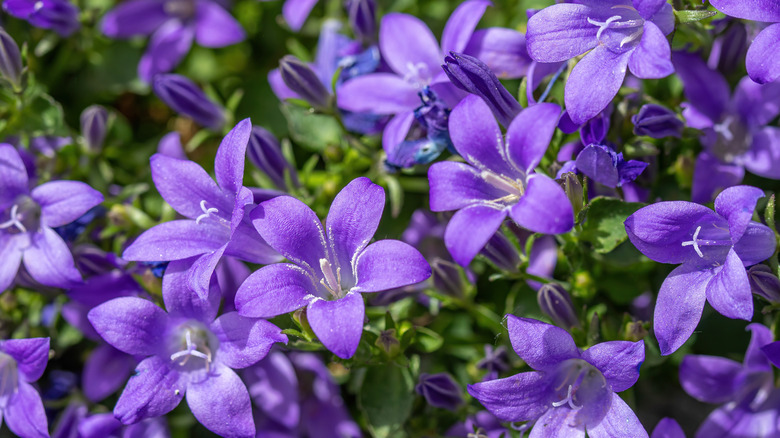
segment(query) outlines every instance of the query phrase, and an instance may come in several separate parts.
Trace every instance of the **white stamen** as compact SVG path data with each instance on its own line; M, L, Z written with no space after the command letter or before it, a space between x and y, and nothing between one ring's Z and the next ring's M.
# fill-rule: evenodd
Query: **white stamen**
M497 175L495 173L488 171L483 171L479 174L486 182L495 187L514 195L522 195L523 191L521 184L520 184L505 177Z
M572 398L573 386L569 384L568 389L567 397L560 401L552 403L553 407L559 407L565 405L563 404L567 404L574 410L578 410L582 408L582 406L579 406L574 403Z
M703 254L699 247L698 242L698 236L701 230L701 226L698 226L694 233L693 237L691 241L681 242L683 247L692 245L697 254L702 258L703 258Z
M596 36L599 41L601 36L604 30L608 29L613 22L622 18L619 14L614 16L610 17L604 22L599 22L588 17L587 19L588 23L599 27L599 29Z
M641 37L644 29L641 27L638 29L630 35L622 39L620 43L620 48L621 48L626 44L634 41Z
M211 213L216 214L219 210L216 208L206 208L206 203L205 199L200 201L200 206L203 212L203 214L202 214L196 218L196 224L200 224L200 221L204 219L210 217Z
M341 290L340 281L340 266L336 271L335 276L333 271L332 266L326 257L325 258L320 259L320 265L324 278L320 280L320 283L335 297L339 298Z
M197 350L197 346L192 342L191 335L191 330L187 329L185 335L186 349L175 353L170 356L171 361L175 361L182 357L186 358L179 364L182 365L186 364L190 357L193 356L203 359L206 363L206 370L209 371L210 365L212 358L211 353L208 348L204 346L204 350L206 348L207 354Z
M407 62L406 66L407 68L407 72L404 78L405 81L413 85L418 88L421 88L426 85L430 82L430 78L428 72L428 66L424 63L421 62L414 64L411 62Z
M733 117L728 117L721 123L713 126L713 130L723 136L725 140L729 141L733 140L734 136L729 127L733 120Z
M7 221L0 224L0 229L5 229L14 226L23 233L27 232L26 228L20 220L22 216L18 214L18 205L14 204L11 209L10 213L10 217Z

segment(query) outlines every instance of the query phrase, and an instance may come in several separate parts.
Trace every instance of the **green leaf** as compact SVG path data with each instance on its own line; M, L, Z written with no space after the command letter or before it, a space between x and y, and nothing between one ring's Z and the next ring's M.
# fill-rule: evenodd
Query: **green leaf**
M372 435L376 438L387 438L400 431L410 414L414 400L413 383L408 370L391 365L368 367L367 369L358 396L358 402L361 410L367 418Z
M316 152L320 152L331 146L338 146L341 141L342 131L340 125L333 117L314 113L306 109L294 105L282 104L281 110L288 122L290 135L295 142L308 149Z
M442 336L432 330L425 327L416 327L417 334L414 346L423 352L430 353L439 349L443 344L444 340Z
M585 222L579 237L583 240L592 244L597 253L607 253L611 251L627 239L624 224L625 219L644 205L640 203L627 203L615 198L598 197L590 202L587 209Z
M679 24L682 24L694 22L706 19L714 16L718 13L716 11L702 10L684 10L682 11L675 11L675 15Z

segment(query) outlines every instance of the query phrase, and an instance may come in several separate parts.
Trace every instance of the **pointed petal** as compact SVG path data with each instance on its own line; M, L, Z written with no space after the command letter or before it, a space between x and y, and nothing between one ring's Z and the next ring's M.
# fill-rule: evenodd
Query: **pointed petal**
M750 149L744 157L744 165L750 172L763 177L773 179L780 179L780 129L774 127L768 126L763 128L759 132L754 132L753 143Z
M532 61L527 52L525 35L513 29L494 27L493 28L481 29L474 32L466 47L461 51L465 54L482 60L500 79L516 79L525 75ZM450 53L446 49L443 53Z
M188 288L198 296L201 300L208 300L209 293L211 288L212 278L217 265L224 254L227 244L211 252L204 254L197 258L189 269L187 273Z
M445 245L455 261L462 266L467 266L496 232L503 222L507 215L507 210L487 204L475 204L464 208L456 212L450 220L447 226L444 237Z
M679 51L675 51L672 56L675 70L683 84L686 98L698 111L714 122L718 122L728 106L730 98L730 88L724 77L716 71L709 68L698 53L690 53Z
M585 438L585 426L575 419L578 412L567 407L552 409L548 409L535 423L528 438Z
M23 259L25 267L33 279L44 285L65 288L82 281L80 273L75 267L72 255L67 245L53 229L44 226L39 233L32 235L31 246L24 249Z
M246 37L244 30L235 18L218 3L210 1L200 1L196 3L196 30L195 39L200 46L214 48L224 47L230 45L243 41Z
M103 201L103 195L86 184L79 181L53 181L41 185L32 190L31 197L41 206L41 224L48 227L58 227L75 221L90 209Z
M688 340L699 322L706 298L706 292L707 284L714 274L707 270L701 271L691 263L682 265L673 270L662 284L658 294L654 316L654 331L659 343L661 354L666 355L673 353Z
M457 151L468 163L482 170L490 170L495 173L510 176L517 176L517 171L511 167L505 152L501 131L493 113L483 99L475 95L467 95L453 110L449 117L450 135L454 146Z
M547 103L542 103L527 108L519 113L512 121L507 130L506 140L509 159L518 168L528 173L538 165L545 153L555 132L562 109L557 104Z
M343 297L334 301L328 301L321 299L313 301L307 308L307 316L312 330L326 348L342 359L348 359L353 356L360 342L364 323L365 307L361 293L349 292Z
M238 123L223 139L217 151L215 159L215 169L216 179L221 189L231 193L238 193L243 185L244 165L247 147L252 128L251 121L247 118Z
M685 438L684 432L679 424L675 420L671 418L665 417L659 421L652 433L651 438Z
M768 22L780 22L780 8L775 1L755 0L744 0L740 1L726 0L710 0L711 5L725 14L733 17L757 21Z
M48 423L41 398L37 391L28 382L19 382L16 394L10 400L8 406L4 409L5 419L9 429L15 434L22 437L29 438L39 437L44 438L49 437L48 428Z
M732 106L749 127L762 127L772 121L780 112L780 82L775 82L763 85L758 84L748 77L744 77L739 82L734 92Z
M126 381L137 364L136 359L132 356L122 352L107 344L102 344L94 349L85 363L82 375L82 388L86 397L94 403L98 403L121 388Z
M647 433L631 408L621 399L619 395L613 393L610 409L608 410L606 415L597 426L587 428L588 436L594 438L648 438Z
M489 411L501 420L510 422L523 421L533 421L550 408L549 394L545 391L547 382L542 372L525 372L506 378L499 379L468 385L468 393L475 398Z
M248 214L246 218L236 227L225 251L226 255L246 261L250 263L261 264L269 264L281 261L283 257L266 243L251 224ZM283 197L287 193L280 193L279 195Z
M104 16L100 26L103 33L112 38L129 38L138 35L147 35L153 32L166 21L172 18L165 11L165 2L160 0L136 0L122 3L115 7Z
M167 20L152 36L148 46L138 65L138 75L143 81L150 83L154 75L161 73L167 73L174 70L191 48L194 37L194 28L178 20Z
M24 163L19 154L14 147L8 144L0 144L0 209L4 210L10 206L18 195L23 194L28 192L28 175Z
M286 0L282 8L283 17L291 29L296 32L300 30L311 11L318 1L319 0Z
M356 279L355 292L375 292L398 288L418 283L427 279L431 274L431 269L428 263L419 251L406 243L400 241L387 239L376 242L370 245L358 255L355 265Z
M388 157L394 156L397 149L405 139L410 130L412 125L415 120L414 113L410 111L407 111L392 117L385 127L382 136L382 145L385 152Z
M520 226L534 232L549 234L559 234L567 232L572 229L574 222L573 208L564 191L555 181L542 174L530 174L526 181L526 189L525 193L510 211L510 217Z
M726 358L714 356L700 355L688 355L683 358L679 371L680 384L689 395L702 402L718 404L725 403L731 400L739 389L743 382L744 376L742 364Z
M753 317L753 301L747 274L741 261L735 251L731 248L723 266L714 269L713 272L717 272L707 285L706 290L707 300L716 311L729 318L749 320Z
M746 351L743 363L745 367L751 370L771 371L771 365L766 356L760 349L773 341L773 336L770 330L765 326L759 323L752 323L747 326L746 330L751 331L751 339L748 347Z
M281 263L263 267L249 276L238 289L235 298L235 306L241 316L257 318L268 318L288 313L305 306L316 294L316 287L309 275L296 265Z
M12 339L4 341L0 341L0 351L10 356L16 361L16 365L19 373L25 381L30 382L37 381L42 375L47 365L49 356L50 338L28 338L26 339Z
M665 77L673 73L674 69L671 59L671 49L668 41L658 26L649 21L645 21L643 35L639 44L634 50L630 57L629 63L629 67L632 73L640 78L647 79L657 79Z
M545 371L553 368L566 359L580 358L580 354L570 334L563 329L540 321L528 318L520 318L513 315L507 315L507 327L510 340L514 349L520 357L532 368L539 371Z
M745 170L743 166L736 164L730 164L722 163L718 158L703 150L696 159L694 170L691 200L697 203L708 203L712 201L717 192L726 188L738 185L744 178Z
M578 4L556 4L543 9L532 16L529 20L526 36L529 55L536 61L546 63L565 61L586 52L598 44L597 37L598 27L587 21L593 11L589 6Z
M379 45L383 60L398 74L402 77L410 72L410 66L425 69L420 73L427 74L430 79L440 71L439 64L443 58L436 39L431 31L423 21L411 15L398 13L389 13L382 18L379 33Z
M593 365L601 371L614 392L621 392L630 388L635 384L639 376L640 367L645 359L644 342L612 341L596 344L582 353L582 358Z
M507 192L495 187L487 182L481 175L479 171L469 164L445 161L433 164L429 169L428 174L430 186L430 207L433 212L456 210L477 202L495 200L507 195Z
M191 289L189 284L190 270L194 262L193 258L184 260L172 261L166 267L162 282L163 301L169 315L202 321L211 321L216 317L220 304L221 294L219 289L214 282L206 297L202 298Z
M609 104L616 95L623 82L626 72L627 65L632 52L618 53L613 52L601 44L589 53L574 67L565 87L565 101L568 114L575 123L581 124L597 115Z
M413 110L422 104L416 88L398 75L389 73L372 73L348 80L338 87L336 92L338 107L345 110L356 112L370 112L376 114L394 114Z
M16 276L23 257L23 253L20 249L20 239L5 236L3 232L0 236L0 260L4 260L0 265L0 293L4 291L10 287Z
M441 40L442 53L447 55L450 51L463 52L486 9L492 3L488 0L470 0L462 3L453 11L444 28Z
M631 0L634 7L640 14L644 19L648 20L654 15L666 4L666 0Z
M157 153L172 158L183 160L187 160L187 156L184 150L184 148L181 142L181 137L178 132L174 131L163 136L158 144Z
M218 352L221 362L231 368L245 368L256 363L265 357L275 342L287 343L287 336L282 334L280 328L265 320L241 317L237 312L230 312L222 315L213 322L210 327L212 332L220 342Z
M156 354L163 341L163 336L166 331L168 316L160 307L147 300L134 297L122 297L111 300L92 309L88 315L89 321L104 340L116 348L128 354L146 356Z
M122 258L131 261L166 261L183 259L214 251L224 245L229 240L229 231L222 226L210 226L205 223L199 224L192 220L176 220L160 224L144 232L124 251Z
M176 407L184 396L186 388L180 382L180 377L178 372L171 370L168 361L157 356L151 356L141 361L128 381L114 408L114 414L116 418L126 425L132 424L145 419L167 414ZM220 394L214 393L215 398Z
M732 243L738 242L746 230L748 225L751 221L758 199L765 196L762 190L755 187L747 186L737 186L728 188L721 192L715 200L714 207L716 212L728 221Z
M179 213L191 219L195 219L205 213L201 206L201 202L207 208L218 208L220 217L229 214L232 209L232 200L229 194L222 192L213 180L200 165L192 161L173 158L160 154L156 154L151 157L150 162L152 177L156 187L165 201L169 204Z
M218 364L201 380L191 382L187 389L187 403L196 419L208 429L221 436L234 438L255 436L255 427L252 415L251 399L243 382L233 370L223 364Z
M775 236L772 230L765 225L755 222L751 222L740 240L733 248L741 260L743 265L747 267L761 262L769 258L775 253L776 241Z
M301 418L301 409L299 397L297 376L292 364L285 354L276 351L271 353L255 366L248 369L242 375L247 385L248 391L255 405L271 418L288 429L293 430L298 426Z

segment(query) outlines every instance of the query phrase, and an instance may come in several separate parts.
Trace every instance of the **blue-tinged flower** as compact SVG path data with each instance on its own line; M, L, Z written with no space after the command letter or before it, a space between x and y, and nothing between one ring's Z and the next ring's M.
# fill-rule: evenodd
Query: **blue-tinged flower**
M345 4L350 25L357 38L364 42L370 43L376 41L377 27L377 16L376 12L377 6L375 0L347 0Z
M100 25L102 32L111 38L126 39L142 35L150 35L150 42L138 65L138 76L149 83L156 74L172 71L181 61L191 48L193 41L204 47L215 48L224 47L245 40L245 33L241 26L224 8L220 2L211 0L131 0L120 4L106 14Z
M78 15L80 10L68 0L5 0L3 3L3 9L12 16L28 21L33 26L45 29L52 29L63 37L67 37L77 30L80 26Z
M703 355L686 355L680 366L679 376L681 385L688 394L699 401L721 405L707 417L696 432L695 437L701 438L752 437L769 437L780 436L780 429L777 406L780 401L780 392L774 388L773 370L771 365L773 344L771 331L761 324L753 323L746 328L753 333L742 363L727 358Z
M176 112L191 118L198 123L213 130L220 130L225 122L225 110L215 103L193 82L187 77L175 74L158 74L153 79L153 90L163 102Z
M526 428L531 428L531 437L584 436L585 432L592 438L623 437L648 437L647 433L629 406L616 393L632 388L639 376L639 369L645 358L643 342L614 341L597 344L584 351L578 349L569 333L562 329L536 320L507 315L507 326L511 343L515 351L534 371L517 374L511 377L473 384L468 387L468 392L500 420L514 422L526 422Z
M671 5L662 0L581 0L576 3L562 3L547 7L530 18L526 36L529 55L535 60L541 62L558 62L567 60L589 51L572 71L565 88L565 101L568 114L575 123L580 124L596 115L606 107L616 95L623 82L628 68L636 76L643 79L655 79L667 76L675 70L671 62L671 49L666 37L674 28L674 17Z
M151 302L141 298L131 297L117 298L97 306L88 313L89 321L104 340L125 353L144 357L129 380L114 408L114 416L126 425L166 414L175 408L185 396L192 413L206 427L219 435L231 437L253 437L255 433L250 398L245 385L233 369L249 367L265 357L274 343L288 341L279 328L265 320L244 318L235 312L229 312L217 317L221 296L218 285L213 281L205 297L201 298L189 288L188 269L195 259L171 262L163 279L162 294L167 312Z
M8 144L0 144L0 213L0 266L0 291L6 291L16 275L22 261L32 278L43 285L64 288L81 281L81 276L75 267L69 248L53 228L67 224L79 218L87 211L103 201L103 196L83 182L73 181L51 181L30 190L27 170L20 156L14 147Z
M234 303L242 316L257 318L278 316L305 307L310 326L325 347L341 358L350 358L355 352L361 339L365 314L365 305L361 294L382 291L417 283L428 278L431 273L430 267L421 254L408 244L394 240L382 240L369 245L380 221L385 202L384 190L366 178L358 178L349 183L334 199L327 217L325 228L311 209L300 201L288 196L281 196L261 203L250 215L257 231L267 243L293 263L267 265L254 273L240 286Z
M199 256L190 272L190 284L197 293L204 298L214 269L223 255L233 256L252 263L265 264L280 261L280 256L264 242L251 226L246 211L252 208L253 196L250 190L243 186L244 164L247 145L251 134L251 122L246 118L226 135L218 149L215 161L215 171L217 183L195 162L173 158L158 153L151 157L152 178L162 197L179 213L187 218L160 224L144 232L124 251L123 258L132 261L173 261Z
M680 264L664 281L659 291L654 316L654 329L662 355L672 354L691 336L701 317L705 301L709 302L716 311L729 318L749 320L753 317L753 300L745 267L759 263L774 254L776 240L770 227L751 220L758 199L764 196L762 190L747 186L735 186L725 190L715 199L715 211L695 203L680 201L661 202L642 208L626 219L625 226L629 239L647 257L661 263Z
M10 430L15 434L22 437L48 437L48 424L41 397L32 384L41 377L47 365L49 354L49 338L30 338L21 339L0 340L0 418L4 419Z

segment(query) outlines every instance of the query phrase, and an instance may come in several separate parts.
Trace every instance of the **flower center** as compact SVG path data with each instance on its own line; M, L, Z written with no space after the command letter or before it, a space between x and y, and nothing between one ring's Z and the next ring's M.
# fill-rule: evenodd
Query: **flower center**
M644 20L633 7L626 5L614 5L611 9L616 10L617 14L609 17L605 20L601 21L588 17L587 22L598 27L596 38L599 42L603 44L612 51L621 52L634 47L642 37L643 31Z
M205 366L206 371L208 372L213 361L213 355L217 348L213 348L216 341L208 330L198 322L192 321L179 327L173 337L171 350L174 351L170 356L171 361L182 367L188 366L189 370L199 369Z
M493 200L493 202L505 205L515 203L524 193L524 184L520 181L511 179L505 176L496 174L488 170L484 170L479 174L483 179L491 185L499 189L508 193L508 194L500 198Z
M40 225L41 208L33 199L26 195L22 195L17 198L14 203L6 212L4 216L5 220L0 225L0 229L10 234L17 234L37 231Z
M407 72L404 77L404 80L419 89L430 84L432 79L431 72L426 64L421 62L415 63L408 62L406 66Z
M214 207L207 207L207 200L200 200L200 207L203 213L195 219L196 223L200 225L202 221L210 219L218 224L228 228L230 228L230 224L229 221L219 215L219 210Z
M320 261L320 267L324 278L321 279L320 282L332 296L337 299L344 296L344 292L341 288L340 281L341 283L341 276L340 267L338 267L334 273L332 265L328 259L322 258Z
M5 398L15 393L18 385L18 374L16 361L8 354L0 352L0 398Z
M752 144L752 136L748 128L739 118L729 114L711 128L715 134L714 139L711 143L710 151L722 162L731 163L738 157L748 152Z
M726 247L730 248L733 244L730 238L724 239L704 239L699 237L703 227L700 224L695 230L692 237L692 240L682 242L681 246L685 247L688 246L692 246L696 253L701 258L705 257L701 247L715 246L713 247ZM716 231L720 231L718 236L706 236L709 237L728 237L728 231L726 228L726 236L723 236L723 229L719 228L716 224L712 224L712 226Z
M567 406L573 410L577 410L581 409L590 401L594 401L601 398L603 392L607 390L606 380L601 372L589 363L581 359L570 359L562 363L554 376L553 387L558 400L550 402L554 408Z

